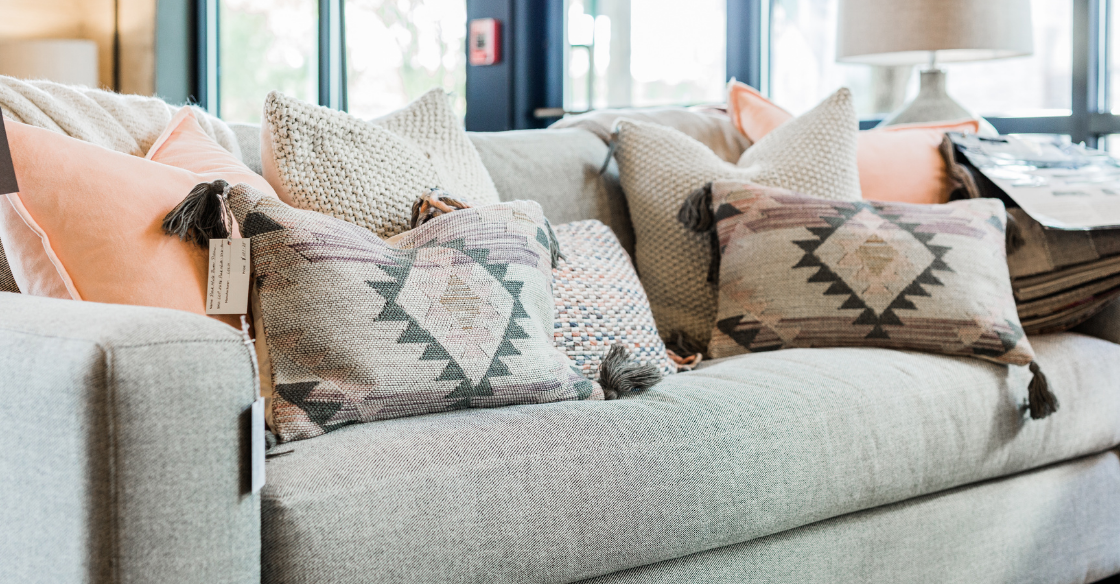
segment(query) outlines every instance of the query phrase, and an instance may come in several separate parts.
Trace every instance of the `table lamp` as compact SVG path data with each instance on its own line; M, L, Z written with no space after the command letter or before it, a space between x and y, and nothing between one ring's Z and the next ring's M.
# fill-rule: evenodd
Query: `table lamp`
M979 117L947 95L945 72L938 68L938 63L989 60L1029 55L1033 53L1033 45L1030 0L840 0L837 37L837 62L890 66L928 63L928 69L922 71L919 94L901 110L890 115L880 125L953 120Z
M0 41L0 74L23 79L44 79L60 83L98 87L98 60L97 45L94 41L77 39L24 39Z

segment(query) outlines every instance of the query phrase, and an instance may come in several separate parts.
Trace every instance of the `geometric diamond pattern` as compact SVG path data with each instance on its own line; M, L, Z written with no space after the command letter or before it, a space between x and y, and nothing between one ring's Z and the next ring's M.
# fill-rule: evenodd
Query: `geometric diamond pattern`
M713 358L743 353L798 347L869 346L919 350L978 357L1025 366L1034 356L1018 320L1004 254L1004 208L997 200L981 199L934 205L829 200L736 181L716 181L711 188L721 252L719 313L708 355Z
M555 243L539 206L531 201L511 202L464 209L431 220L386 242L366 229L323 214L295 209L240 185L230 190L230 207L251 244L252 262L261 310L260 318L271 364L273 394L271 400L273 429L283 441L310 438L351 424L472 407L488 407L578 399L603 399L600 385L582 376L572 361L553 345L552 257Z

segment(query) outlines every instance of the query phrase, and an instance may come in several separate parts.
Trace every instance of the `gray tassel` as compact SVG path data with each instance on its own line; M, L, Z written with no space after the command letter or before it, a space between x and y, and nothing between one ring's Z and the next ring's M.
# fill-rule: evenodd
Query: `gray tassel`
M550 244L551 262L552 269L555 269L559 267L559 260L564 259L566 262L566 258L560 249L560 245L551 224L547 219L544 220Z
M1026 243L1018 222L1010 212L1006 214L1007 219L1005 235L1006 237L1006 254L1011 255L1023 247Z
M1056 397L1050 390L1047 379L1036 362L1034 360L1028 365L1033 377L1028 387L1029 407L1031 419L1043 419L1056 412L1060 406Z
M611 135L611 139L609 143L607 155L598 173L601 177L605 173L609 167L610 162L617 149L617 132Z
M711 182L689 194L678 213L678 221L692 232L699 233L709 232L714 229L714 216L711 209L712 203Z
M707 233L709 241L710 262L708 268L707 281L714 284L718 284L721 258L718 235L712 210L712 194L711 189L712 183L708 183L690 194L682 205L678 212L678 220L686 229L699 234Z
M614 344L603 359L598 370L598 381L604 392L605 400L618 399L623 394L644 391L661 381L662 376L657 367L650 365L639 365L630 361L630 354L623 344Z
M223 180L217 180L211 183L200 183L193 188L183 201L164 217L162 230L167 234L198 245L204 249L208 249L210 239L224 239L230 237L233 223L232 216L227 204L227 195L228 183Z

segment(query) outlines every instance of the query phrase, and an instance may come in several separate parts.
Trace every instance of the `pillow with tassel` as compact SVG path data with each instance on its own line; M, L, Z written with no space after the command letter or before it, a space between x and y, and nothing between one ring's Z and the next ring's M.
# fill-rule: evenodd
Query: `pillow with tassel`
M998 199L975 199L935 205L833 200L728 179L710 185L710 213L690 222L690 227L706 228L713 223L717 231L720 259L718 314L707 353L713 358L780 349L853 346L903 349L979 358L1003 364L1029 367L1034 376L1028 387L1031 418L1045 418L1059 406L1034 358L1034 352L1017 315L1005 253L1006 212Z

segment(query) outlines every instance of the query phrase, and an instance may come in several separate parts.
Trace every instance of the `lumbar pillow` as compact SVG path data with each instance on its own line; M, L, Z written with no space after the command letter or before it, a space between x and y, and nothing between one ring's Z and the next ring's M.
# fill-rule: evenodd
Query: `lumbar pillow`
M171 308L205 314L209 253L198 246L166 235L160 226L168 213L177 207L198 184L221 179L231 182L249 182L268 190L268 184L205 134L190 108L182 108L156 141L146 159L113 151L57 133L8 120L6 127L20 190L0 202L0 232L13 275L22 292L33 295L79 300ZM236 314L213 317L233 326L241 325ZM188 166L181 169L162 160ZM232 224L232 235L237 238L237 226Z
M650 310L648 300L628 255L610 228L595 219L559 225L554 230L565 257L554 271L554 290L556 309L554 338L556 347L565 352L585 377L595 379L601 364L613 345L622 344L631 353L638 364L654 366L662 375L675 373L678 369L668 355Z
M261 130L261 162L265 177L283 201L298 208L321 212L366 228L381 237L391 237L409 229L408 221L412 202L432 188L440 188L477 204L499 203L499 195L483 163L442 90L435 89L399 111L369 123L347 113L303 102L273 91L266 99Z
M558 247L536 202L513 202L460 210L439 216L387 243L367 229L318 213L295 209L242 184L230 189L229 204L251 244L257 295L272 375L272 425L282 441L310 438L349 424L473 407L488 407L604 397L600 385L586 378L553 343L552 266Z
M794 347L865 346L916 350L977 357L1005 364L1029 365L1035 376L1030 388L1031 417L1047 417L1058 406L1034 360L1034 352L1018 320L1005 255L1006 210L998 199L976 199L936 205L831 200L738 181L718 181L712 184L712 204L720 245L719 312L709 348L711 358Z
M865 199L930 204L947 202L954 187L940 149L945 132L977 133L980 127L979 120L967 120L897 125L860 132L858 136L858 160L860 188ZM728 86L728 112L738 130L749 140L758 141L795 117L761 95L757 90L743 83L732 80Z
M689 195L712 181L727 178L792 189L838 200L860 200L856 153L857 119L849 91L843 88L809 112L775 130L747 150L736 166L719 159L708 147L669 127L624 120L618 121L616 158L619 166L621 184L628 202L635 231L637 265L663 338L682 334L701 347L706 346L716 314L716 286L709 281L710 245L707 237L690 232L676 220L678 211Z

